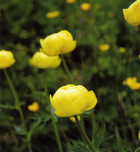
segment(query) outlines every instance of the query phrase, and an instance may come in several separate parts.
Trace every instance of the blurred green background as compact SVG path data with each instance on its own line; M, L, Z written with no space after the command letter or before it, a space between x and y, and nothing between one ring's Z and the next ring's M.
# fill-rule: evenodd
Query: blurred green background
M62 65L56 69L52 69L44 70L36 68L30 66L28 62L32 55L40 49L40 39L63 30L68 30L77 42L76 48L73 52L69 53L64 56L75 84L79 84L83 85L89 90L93 90L97 96L98 102L93 113L89 113L88 117L84 117L85 130L90 138L92 130L96 134L101 126L102 116L106 123L105 138L114 134L112 138L101 143L101 148L109 149L113 152L118 152L121 146L130 148L131 149L123 148L127 151L133 151L139 146L139 142L137 138L140 125L140 94L139 90L132 90L128 87L123 85L123 81L129 77L136 77L140 83L139 61L140 47L140 28L129 25L124 19L122 11L123 8L127 8L135 1L119 0L115 1L109 0L105 1L101 0L77 0L73 3L69 4L64 0L1 0L0 11L0 50L9 50L13 52L16 62L13 66L7 69L13 84L18 94L22 107L28 129L35 128L32 133L31 141L34 152L57 152L58 150L50 116L47 107L48 101L45 100L45 95L44 86L48 85L48 93L53 95L58 88L70 83ZM22 132L20 126L20 119L17 111L0 107L0 151L5 152L11 151L12 152L18 151L22 152L27 151L26 146L22 140ZM75 124L67 118L60 118L56 117L56 123L57 123L64 151L67 151L67 143L72 143L73 140L81 140L81 137ZM9 105L14 105L14 98L6 80L3 70L0 70L0 104ZM39 102L40 109L34 113L26 108L35 101ZM87 11L83 11L80 6L83 2L87 2L91 4L91 8ZM59 16L52 18L47 18L45 13L59 11ZM108 44L110 48L106 51L99 50L100 44ZM122 46L125 52L119 51Z

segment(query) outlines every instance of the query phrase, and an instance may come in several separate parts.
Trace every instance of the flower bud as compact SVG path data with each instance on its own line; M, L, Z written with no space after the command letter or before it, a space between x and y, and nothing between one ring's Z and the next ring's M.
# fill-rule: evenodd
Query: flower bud
M57 116L62 117L69 117L81 114L86 111L88 111L95 107L97 103L97 99L93 91L88 91L84 86L80 85L75 86L75 85L70 84L65 86L64 86L58 89L52 98L51 94L50 97L51 104L54 110L54 112Z
M45 54L49 56L54 56L62 54L68 53L74 50L76 46L76 41L77 40L73 41L73 38L71 34L67 31L65 30L63 30L57 33L55 33L45 38L44 41L42 38L40 41L42 49L41 51Z
M12 66L15 62L14 56L12 52L11 51L1 50L0 53L0 69L4 69L9 67Z
M90 3L82 3L81 6L80 6L83 11L88 11L90 9L91 5Z
M28 106L28 110L34 112L38 111L39 107L38 102L34 101L36 102L34 102L30 105Z
M47 18L55 18L59 16L59 11L55 11L53 12L48 12L46 15Z

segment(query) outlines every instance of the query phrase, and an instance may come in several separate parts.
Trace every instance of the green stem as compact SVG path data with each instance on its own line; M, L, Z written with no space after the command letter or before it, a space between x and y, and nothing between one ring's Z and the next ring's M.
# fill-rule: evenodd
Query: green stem
M49 110L51 117L52 123L53 125L56 138L59 150L59 152L63 152L61 143L60 139L59 134L56 123L55 122L55 117L53 113L52 108L50 103L48 103L49 105ZM47 71L45 71L45 90L47 97L47 99L49 99L48 94L47 81L46 77L47 75Z
M90 148L93 152L97 152L95 148L92 144L84 130L81 125L79 120L77 116L75 116L75 119L80 131L82 134L85 140L89 146Z
M140 146L139 148L134 152L138 152L140 150Z
M66 72L68 77L70 81L70 83L74 84L73 83L73 80L71 76L70 72L67 66L63 55L61 55L62 61L62 63Z
M19 99L16 92L14 87L8 74L5 68L4 71L4 72L10 87L12 91L15 98L15 107L19 112L22 124L22 126L26 135L27 138L28 136L28 134L25 122L24 116L21 108L20 105ZM32 152L30 140L30 138L27 142L28 147L29 151L30 152Z

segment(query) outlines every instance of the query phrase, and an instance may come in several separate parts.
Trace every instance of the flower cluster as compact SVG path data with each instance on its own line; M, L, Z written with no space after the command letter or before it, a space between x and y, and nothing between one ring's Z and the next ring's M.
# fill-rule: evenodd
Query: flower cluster
M124 82L123 80L123 85L125 85L129 87L133 90L135 90L140 89L140 83L138 81L137 83L137 78L135 77L128 77Z

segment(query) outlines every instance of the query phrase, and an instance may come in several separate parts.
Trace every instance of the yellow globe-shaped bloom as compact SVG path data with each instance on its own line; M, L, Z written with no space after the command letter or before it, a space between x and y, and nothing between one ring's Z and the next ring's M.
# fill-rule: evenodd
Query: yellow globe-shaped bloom
M59 56L51 56L53 57L48 56L41 52L36 52L33 56L29 61L29 63L33 66L44 69L49 68L55 68L59 66L61 62L61 58L60 60ZM40 51L42 50L41 48Z
M123 14L126 21L130 24L134 26L136 26L140 25L140 0L135 1L133 4L130 5L128 9L123 9Z
M129 87L133 90L137 90L140 89L140 83L138 81L137 83L137 78L135 77L128 77L124 82L123 80L123 85L127 85Z
M64 30L63 30L59 32L51 35L45 38L44 41L42 38L40 41L42 49L42 52L47 55L50 56L54 56L67 53L70 52L74 50L76 46L76 41L77 40L73 41L73 37L72 36L68 31Z
M82 3L81 6L80 6L83 11L88 11L90 9L91 5L90 3Z
M0 69L4 69L9 67L12 66L15 62L14 56L12 52L11 51L1 50L0 53Z
M73 3L77 0L66 0L66 2L70 4L71 3Z
M69 117L81 114L86 111L88 111L95 107L95 106L97 103L97 99L93 91L88 91L84 86L80 85L75 86L75 85L70 84L65 86L64 86L58 89L52 98L51 94L50 97L51 104L54 110L54 112L57 116L62 117Z
M59 16L59 11L55 11L53 12L48 12L46 15L47 18L55 18Z
M102 51L108 51L110 47L110 45L108 44L101 44L100 46L99 44L99 49Z

